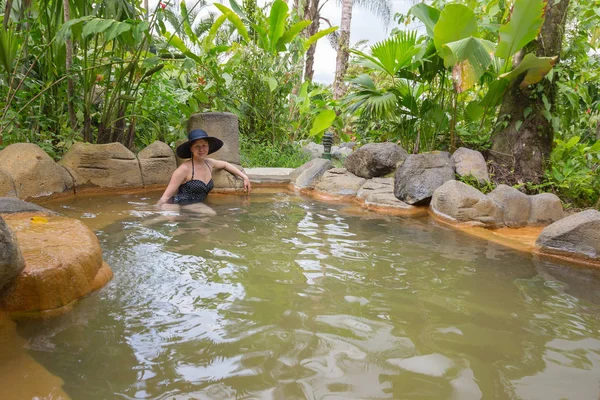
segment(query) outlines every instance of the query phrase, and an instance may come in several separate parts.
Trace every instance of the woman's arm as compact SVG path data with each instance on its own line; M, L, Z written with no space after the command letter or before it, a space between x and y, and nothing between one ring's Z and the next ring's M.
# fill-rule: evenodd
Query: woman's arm
M159 200L157 204L159 206L168 202L171 197L176 193L179 187L185 180L187 176L189 171L189 167L188 163L184 163L177 168L172 175L169 183L165 191Z
M243 180L244 184L244 190L249 193L251 190L251 185L248 176L241 171L233 165L225 161L211 159L207 159L213 169L224 169L234 175L238 176Z

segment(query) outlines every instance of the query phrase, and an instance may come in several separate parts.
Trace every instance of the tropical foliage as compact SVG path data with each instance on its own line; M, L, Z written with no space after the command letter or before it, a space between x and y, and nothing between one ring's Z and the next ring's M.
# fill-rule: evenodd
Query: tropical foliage
M341 37L334 26L321 30L304 16L319 18L319 12L306 12L320 1L271 1L265 7L253 0L206 1L160 1L154 10L145 10L141 0L0 0L2 14L0 34L0 148L15 142L36 142L57 160L76 141L99 143L118 141L134 150L160 139L172 145L185 135L185 123L194 112L227 111L239 116L243 161L246 166L297 166L305 160L299 144L308 140L319 141L325 131L335 132L336 140L395 141L411 152L454 149L462 145L480 150L492 158L494 133L508 126L518 133L538 115L549 123L554 140L551 154L547 153L541 182L521 182L520 187L526 191L551 190L578 207L598 204L599 182L598 140L600 136L600 78L598 0L560 0L569 4L560 54L542 55L535 51L549 8L561 3L551 0L466 0L455 2L440 0L415 4L406 15L396 15L390 37L365 49L345 46L352 58L347 73L338 73L349 89L343 97L335 98L332 87L311 82L305 72L317 41L327 36L334 42ZM510 113L503 112L503 101L515 94L537 100L537 105L524 107ZM383 17L389 14L389 1L354 3L367 6Z

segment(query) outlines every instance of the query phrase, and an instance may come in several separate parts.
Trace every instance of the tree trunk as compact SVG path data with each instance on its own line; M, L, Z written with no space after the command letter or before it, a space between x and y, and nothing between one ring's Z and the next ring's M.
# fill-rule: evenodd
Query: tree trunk
M320 18L319 13L319 0L308 0L305 8L304 19L308 19L312 21L305 33L306 37L309 37L317 33L319 26L319 22ZM315 42L308 48L306 55L305 68L304 81L312 81L314 73L314 59L317 43Z
M340 32L336 60L336 70L333 88L334 99L339 99L345 94L345 86L343 81L347 68L349 53L349 43L351 23L352 14L353 0L343 0L342 5L342 13L340 25Z
M539 182L550 154L554 135L552 124L544 115L545 106L544 98L550 106L550 115L555 112L556 84L544 78L538 85L542 85L543 91L535 92L536 85L521 89L519 87L522 77L512 82L504 97L498 118L498 123L492 138L492 147L490 151L490 158L494 161L510 168L518 178L534 183ZM538 57L560 56L566 18L569 0L549 0L540 34L537 40L525 48L535 52Z
M74 82L71 74L73 58L73 50L72 39L67 39L65 44L66 48L66 73L68 77L67 101L68 113L72 130L75 129L77 125L77 121L73 103L74 87ZM67 23L70 19L70 9L69 0L63 0L64 16L64 22Z
M5 4L4 16L3 23L4 30L7 30L10 19L10 15L12 10L12 6L13 0L7 0Z

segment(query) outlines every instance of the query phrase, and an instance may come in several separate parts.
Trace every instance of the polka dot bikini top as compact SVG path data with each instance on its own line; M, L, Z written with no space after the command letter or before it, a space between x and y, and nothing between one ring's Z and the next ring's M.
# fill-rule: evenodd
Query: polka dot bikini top
M211 178L208 183L202 182L204 181L194 179L194 163L192 157L192 175L191 180L188 181L179 186L178 193L173 198L174 203L179 204L188 204L202 202L206 199L208 193L212 190L214 186L212 178L212 171L209 165L205 162L211 172Z

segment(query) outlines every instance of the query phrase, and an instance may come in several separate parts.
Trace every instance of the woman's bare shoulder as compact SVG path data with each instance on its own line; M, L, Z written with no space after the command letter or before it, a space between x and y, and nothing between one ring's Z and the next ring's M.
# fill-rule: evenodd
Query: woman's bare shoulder
M205 160L211 168L221 169L225 167L226 163L225 161L213 159L211 158L206 158Z

